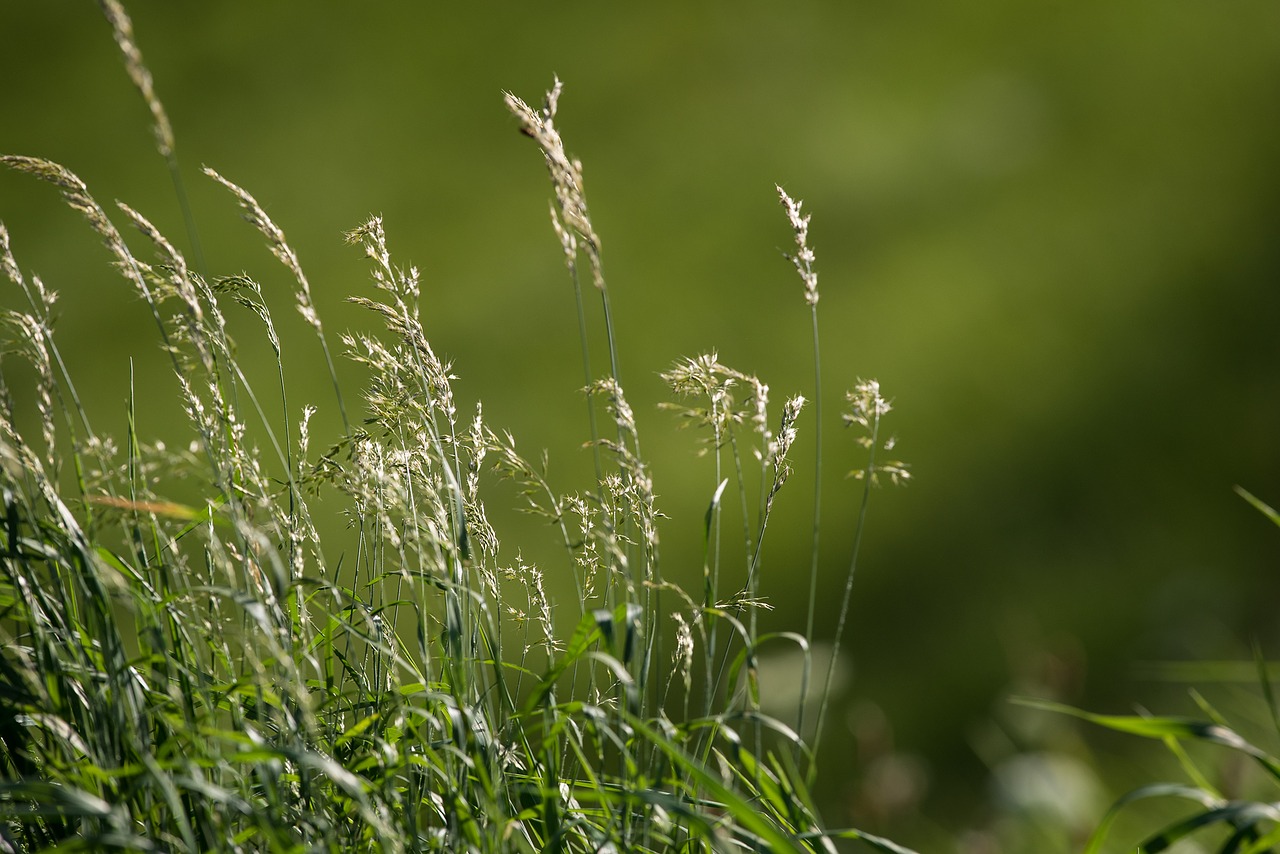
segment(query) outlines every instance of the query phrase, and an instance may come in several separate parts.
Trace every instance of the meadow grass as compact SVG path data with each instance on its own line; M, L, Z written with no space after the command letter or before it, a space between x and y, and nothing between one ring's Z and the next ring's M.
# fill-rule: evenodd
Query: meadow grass
M714 456L715 478L707 490L701 589L687 591L663 576L655 485L619 375L619 350L597 234L582 189L582 165L568 155L555 123L560 82L537 108L508 93L505 104L544 158L552 183L551 219L577 299L593 482L565 492L482 412L459 412L451 369L436 353L422 321L420 271L393 261L383 220L373 216L346 236L369 260L372 291L350 297L380 328L338 336L344 354L368 371L358 407L338 382L330 341L307 277L284 232L248 191L208 168L295 281L295 305L323 351L343 432L318 448L310 429L317 405L291 399L282 339L260 284L248 274L209 278L183 188L173 133L122 6L101 0L129 74L149 108L158 152L167 161L186 220L193 262L140 213L123 204L109 213L71 170L40 157L4 156L0 163L52 184L85 220L152 315L161 352L176 376L190 441L174 448L139 432L152 390L131 390L127 435L115 438L94 428L58 348L53 291L23 270L0 224L0 268L26 304L6 317L6 368L21 360L31 389L0 388L0 550L0 850L171 851L833 851L837 839L892 853L907 849L868 833L825 826L810 793L837 657L824 675L813 744L804 741L821 513L821 453L816 460L809 618L804 633L761 634L756 616L768 601L762 548L774 504L787 481L806 398L795 394L774 410L764 381L722 364L713 352L681 360L664 374L676 397L669 408L702 434L701 452ZM534 566L501 541L485 510L501 479L516 483L526 509L547 519L564 547L555 566ZM875 382L857 382L844 417L867 446L859 540L873 479L907 477L905 465L876 458L887 403ZM788 643L804 652L804 685L793 724L762 712L759 650ZM779 189L813 326L815 399L822 398L815 262L800 204ZM255 317L276 359L268 373L238 360L231 313ZM571 573L577 602L552 602L546 573ZM132 249L114 221L121 216L144 240L150 261ZM856 562L855 544L835 638L843 632ZM587 344L598 321L609 351L601 361ZM572 632L558 632L554 609L577 609ZM178 483L202 485L198 501L173 501ZM37 413L17 412L15 399L33 400ZM723 540L741 537L743 561Z
M127 204L109 213L71 170L41 157L3 156L2 164L52 184L106 246L110 263L147 306L186 415L186 442L166 444L141 432L158 391L131 387L125 436L97 431L66 366L55 329L55 292L22 268L0 223L0 269L24 306L5 315L0 394L0 851L837 851L837 845L902 854L908 849L878 835L825 825L812 797L873 483L908 479L881 427L891 408L875 380L855 380L841 417L866 452L851 551L835 627L816 626L824 442L818 275L803 205L778 187L812 333L814 389L773 404L767 383L706 353L678 360L664 373L677 423L697 431L696 451L711 458L699 555L665 555L660 547L657 491L619 371L620 353L600 245L583 190L583 166L569 155L556 124L559 80L536 108L508 93L505 105L541 154L551 179L550 219L575 293L592 480L567 491L481 410L459 412L451 366L438 356L422 320L422 275L393 260L383 219L372 216L346 236L369 263L371 291L350 297L376 329L330 336L305 271L283 230L248 191L208 168L294 281L294 305L319 346L334 396L318 403L292 400L282 337L261 284L248 274L210 277L181 177L173 132L121 5L100 0L130 78L144 100L186 224L186 253ZM1199 718L1099 715L1036 699L1023 704L1164 743L1187 781L1143 785L1114 803L1083 848L1101 852L1134 805L1160 800L1191 805L1139 838L1138 851L1156 852L1209 839L1220 854L1260 854L1280 845L1280 763L1197 693ZM808 609L803 631L761 632L759 619L771 596L763 548L776 503L793 477L792 450L804 424L811 422L815 453ZM486 505L510 499L512 482L523 509L544 519L561 547L559 559L538 566L490 523ZM762 650L786 646L801 652L801 688L793 715L768 715ZM1262 783L1244 793L1225 785L1191 746L1223 749L1255 766ZM251 318L275 355L268 368L242 363L232 331ZM368 377L349 398L335 365L335 343ZM310 426L319 407L332 407L341 432L319 441ZM1256 671L1270 721L1280 731L1268 669L1259 654ZM662 573L670 565L701 567L700 584L682 587ZM815 673L812 641L833 638L825 672ZM123 217L148 249L135 253L115 223ZM1276 511L1241 489L1252 505L1280 525ZM556 602L551 591L566 586L575 598Z

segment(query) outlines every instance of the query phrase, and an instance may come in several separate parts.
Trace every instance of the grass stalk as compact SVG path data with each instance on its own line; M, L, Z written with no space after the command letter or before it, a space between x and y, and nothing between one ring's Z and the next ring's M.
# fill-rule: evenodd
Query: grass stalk
M817 272L814 267L815 254L808 244L808 232L811 216L801 214L802 202L795 200L780 185L775 187L792 229L797 252L784 256L792 263L803 283L805 300L810 309L812 352L814 370L815 446L815 458L813 478L813 507L808 600L805 637L814 637L820 554L823 454L823 398L818 315L817 308L820 296L817 286ZM797 727L802 733L808 703L810 670L807 657L802 674ZM819 705L825 706L830 700L825 688Z

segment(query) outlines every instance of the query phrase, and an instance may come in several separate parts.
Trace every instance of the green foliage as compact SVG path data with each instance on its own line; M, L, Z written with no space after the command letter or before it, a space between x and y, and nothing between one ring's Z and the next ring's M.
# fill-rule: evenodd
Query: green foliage
M133 391L124 442L94 429L58 353L52 292L22 272L0 225L0 266L28 305L9 316L6 350L26 363L38 408L34 421L0 388L0 638L0 848L10 850L261 851L829 851L840 838L892 853L907 850L860 830L825 830L809 792L814 756L795 729L761 711L757 651L772 639L793 642L810 659L805 636L758 632L763 540L774 501L792 472L788 460L804 399L796 395L771 417L767 385L706 355L675 366L667 378L684 400L676 409L704 431L717 464L705 526L704 589L692 596L662 577L656 493L618 372L608 292L577 162L567 155L554 124L559 82L539 110L510 95L507 104L548 162L553 186L552 222L570 268L584 331L589 322L578 278L580 257L601 307L610 369L597 376L583 331L583 361L597 478L581 492L562 492L482 415L459 413L450 366L437 356L422 321L419 271L393 263L382 221L376 216L347 235L370 259L373 294L351 297L385 328L340 336L346 355L367 370L362 417L352 421L306 275L281 229L249 192L209 169L296 281L295 305L319 342L345 431L320 453L313 451L310 423L317 407L291 403L280 335L259 284L248 275L208 278L136 210L119 206L156 255L143 261L78 176L47 159L8 156L2 163L55 185L106 245L113 263L150 309L189 421L189 444L178 449L146 440L137 427L152 390ZM485 504L505 478L564 542L562 571L573 572L580 616L567 642L559 636L541 569L501 546ZM119 3L102 2L134 83L150 107L159 151L179 178L173 136ZM889 409L874 383L859 383L848 420L869 434L865 488L880 474L905 478L903 464L875 462L879 421ZM258 370L241 362L231 328L237 306L260 325L274 355L274 396L260 390ZM746 549L739 588L722 565L722 498L729 482L736 488ZM799 205L784 195L810 308L818 295ZM170 498L182 485L199 496L183 504ZM827 672L819 721L831 697Z
M1085 848L1085 854L1100 852L1118 816L1134 803L1157 799L1191 802L1196 807L1189 815L1182 815L1139 841L1135 850L1144 854L1163 852L1203 831L1218 829L1221 841L1211 849L1221 854L1263 854L1280 845L1280 808L1273 796L1280 783L1280 760L1232 728L1223 714L1193 689L1192 696L1205 717L1201 718L1137 715L1100 715L1046 700L1015 698L1015 702L1027 707L1067 715L1113 731L1161 741L1178 762L1189 783L1158 782L1139 786L1116 800L1099 821ZM1254 764L1261 772L1270 800L1260 793L1230 793L1212 780L1214 775L1191 756L1185 745L1198 743L1224 749ZM1256 663L1259 683L1275 732L1280 735L1280 720L1266 662L1257 650ZM1268 519L1277 521L1275 510L1239 486L1236 491Z

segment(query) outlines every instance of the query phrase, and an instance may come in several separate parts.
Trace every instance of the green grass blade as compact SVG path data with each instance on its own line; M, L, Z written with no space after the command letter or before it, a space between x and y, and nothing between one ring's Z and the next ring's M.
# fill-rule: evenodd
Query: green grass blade
M1161 783L1144 786L1128 793L1116 801L1106 812L1091 835L1084 850L1084 854L1098 854L1109 830L1123 808L1136 801L1157 798L1172 797L1188 799L1209 807L1222 803L1221 799L1214 794L1192 786L1169 783Z
M1180 717L1159 717L1099 715L1054 702L1030 698L1013 698L1011 702L1028 707L1069 715L1115 731L1155 739L1198 740L1225 746L1252 757L1276 780L1280 782L1280 762L1245 739L1233 730L1221 724Z
M1218 823L1223 823L1238 829L1254 827L1261 821L1275 822L1280 814L1274 806L1247 802L1234 802L1225 805L1209 809L1176 823L1143 841L1136 849L1143 854L1159 854L1200 829Z
M1280 527L1280 514L1266 503L1241 486L1236 485L1233 490L1274 524Z

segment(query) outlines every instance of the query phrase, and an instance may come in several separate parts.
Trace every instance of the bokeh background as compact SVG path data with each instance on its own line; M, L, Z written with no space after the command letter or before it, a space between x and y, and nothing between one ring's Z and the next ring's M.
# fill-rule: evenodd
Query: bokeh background
M852 676L824 752L821 794L833 825L854 821L936 849L1011 850L1010 812L1057 808L1076 782L1091 821L1111 791L1162 770L1151 746L1110 739L1008 704L1009 693L1046 695L1101 711L1191 710L1184 680L1194 676L1254 718L1259 708L1213 662L1279 654L1280 533L1232 491L1237 483L1280 505L1280 6L1267 0L1214 4L1184 0L947 3L505 4L178 3L132 0L135 30L177 134L177 150L210 274L249 271L270 289L285 326L294 400L320 403L319 429L337 429L320 355L291 307L290 284L225 194L197 172L206 163L255 193L298 251L330 331L375 325L341 300L368 287L364 261L340 236L372 213L383 213L398 260L423 268L429 331L491 423L511 428L527 453L546 447L564 489L589 471L572 292L548 220L545 168L500 101L507 89L536 104L556 73L565 81L559 128L582 161L617 320L622 372L669 521L662 532L668 574L697 569L700 520L715 483L667 412L659 370L705 350L768 381L776 398L811 391L809 320L800 282L781 255L792 239L772 187L779 182L814 214L828 419L820 633L834 627L859 489L839 476L859 463L856 445L836 425L841 389L875 376L896 405L889 426L914 474L910 487L875 493L848 636ZM101 201L126 200L187 247L167 168L153 150L147 115L94 3L0 3L0 152L47 156L78 172ZM0 173L0 210L20 263L62 294L60 336L89 407L122 435L131 361L155 436L182 423L146 309L109 270L97 241L46 185ZM779 628L804 625L812 430L796 446L798 476L771 526L765 585ZM541 531L513 519L525 554L538 554ZM1037 806L1029 779L1056 793Z

